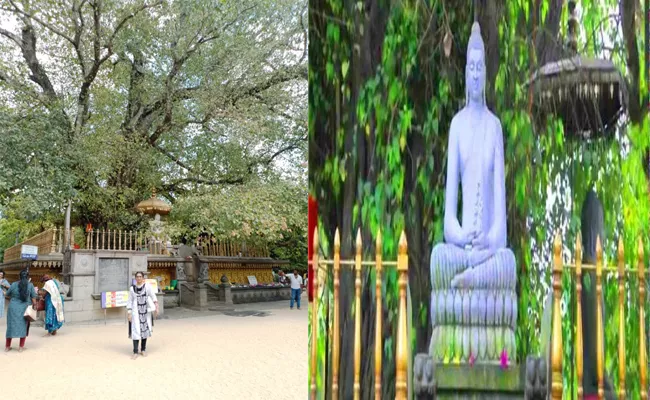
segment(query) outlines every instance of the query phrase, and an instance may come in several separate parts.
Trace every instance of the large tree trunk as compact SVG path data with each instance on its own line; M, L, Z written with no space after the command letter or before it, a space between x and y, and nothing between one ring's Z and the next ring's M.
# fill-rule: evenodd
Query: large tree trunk
M478 17L478 21L480 25L486 51L486 75L487 79L486 92L486 98L489 108L494 110L495 98L494 82L499 68L500 54L498 22L502 16L503 10L503 0L488 0L486 1L477 2L477 8L475 11Z

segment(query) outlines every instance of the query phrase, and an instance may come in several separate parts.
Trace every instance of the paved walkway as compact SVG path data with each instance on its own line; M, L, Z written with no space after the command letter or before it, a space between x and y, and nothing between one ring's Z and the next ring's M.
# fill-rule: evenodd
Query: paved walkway
M127 337L127 326L123 323L65 325L56 337L43 338L44 328L33 327L27 340L26 351L20 354L15 350L8 353L0 352L0 379L2 383L2 397L15 399L44 396L53 399L112 399L140 397L154 399L305 399L307 395L307 298L304 294L302 310L289 310L288 301L239 305L232 314L204 313L174 309L167 310L167 318L156 321L153 335L148 344L148 357L131 360L132 343ZM6 317L0 323L0 332L5 333ZM17 348L18 344L15 338L13 346Z

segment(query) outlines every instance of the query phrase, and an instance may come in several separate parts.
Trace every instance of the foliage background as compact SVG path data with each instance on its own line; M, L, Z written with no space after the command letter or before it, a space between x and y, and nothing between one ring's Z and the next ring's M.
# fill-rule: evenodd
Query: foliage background
M395 259L400 231L405 230L409 241L409 278L413 310L413 353L427 352L430 334L429 311L429 256L433 244L442 240L442 224L447 135L452 116L465 104L464 73L467 40L475 16L479 20L487 51L488 105L502 121L505 142L508 219L508 241L518 260L519 325L517 331L517 362L540 352L543 307L550 285L551 240L555 230L563 232L565 261L569 261L580 224L580 205L588 188L595 188L606 212L607 237L604 241L608 261L614 260L617 237L624 237L627 265L634 265L636 239L648 232L647 154L649 125L642 94L647 92L643 59L643 15L640 1L581 1L579 53L612 59L623 73L630 89L629 113L612 141L596 140L584 144L566 140L561 121L536 119L531 93L524 84L537 67L565 56L567 9L564 1L504 1L466 2L466 7L450 1L368 1L310 0L309 117L309 191L318 200L322 253L330 256L335 228L340 228L342 257L351 258L356 230L361 227L366 257L372 258L377 230L382 230L384 258ZM341 399L352 396L353 278L344 268L341 277ZM365 272L362 299L362 339L365 355L362 359L362 398L372 397L374 333L374 273ZM384 285L384 355L383 388L386 398L394 396L396 275L388 273ZM637 366L638 330L638 285L633 277L626 287L631 295L626 305L628 394L638 394ZM319 387L331 386L331 286L323 293L325 304L319 311ZM575 391L572 345L574 330L567 317L562 327L565 343L565 394L569 399ZM612 311L606 320L607 370L616 385L617 311ZM615 310L616 301L615 276L607 275L604 293L606 310ZM571 285L565 276L562 308L571 312Z
M1 1L0 7L0 172L0 249L32 235L49 226L62 225L68 199L73 201L72 225L114 229L147 230L147 218L134 212L134 205L150 196L153 189L174 207L169 228L174 236L195 235L200 227L222 238L263 238L272 244L287 237L307 238L298 227L306 218L307 94L307 6L305 1L286 0L274 1L69 0ZM306 266L306 257L299 253L295 262Z

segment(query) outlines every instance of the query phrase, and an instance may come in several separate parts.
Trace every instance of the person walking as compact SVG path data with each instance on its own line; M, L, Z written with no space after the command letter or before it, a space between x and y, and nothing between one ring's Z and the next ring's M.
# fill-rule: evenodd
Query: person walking
M302 291L303 283L303 279L298 273L297 269L294 269L293 274L286 275L289 280L290 280L291 284L291 292L290 309L293 309L294 301L296 302L297 308L300 311L300 300Z
M0 270L0 318L4 317L5 307L5 297L7 292L10 287L9 282L5 279L5 275L4 271Z
M146 358L146 351L147 339L152 336L153 326L154 326L152 312L157 316L159 309L156 295L150 285L145 282L143 272L137 272L135 275L136 283L130 288L127 306L127 313L129 324L129 336L133 341L133 352L132 359L136 360L139 354ZM140 343L140 352L138 352L138 347Z
M36 302L37 294L33 285L29 280L29 275L27 270L22 270L19 275L19 281L11 284L6 294L10 299L7 315L6 341L5 352L11 351L12 338L20 338L19 349L19 353L24 350L25 341L29 332L30 322L25 319L24 315L26 310L30 305L31 298L31 306L36 310Z
M64 318L63 297L60 292L60 288L57 281L53 279L48 275L44 275L41 280L44 284L42 292L45 302L45 322L44 326L48 333L44 336L54 336L64 323Z

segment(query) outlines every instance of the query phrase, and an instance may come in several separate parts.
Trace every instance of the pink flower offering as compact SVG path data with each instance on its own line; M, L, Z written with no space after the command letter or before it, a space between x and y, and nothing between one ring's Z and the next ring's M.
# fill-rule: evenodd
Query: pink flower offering
M502 369L507 369L509 364L508 355L507 351L504 349L501 354L500 360L500 364Z

